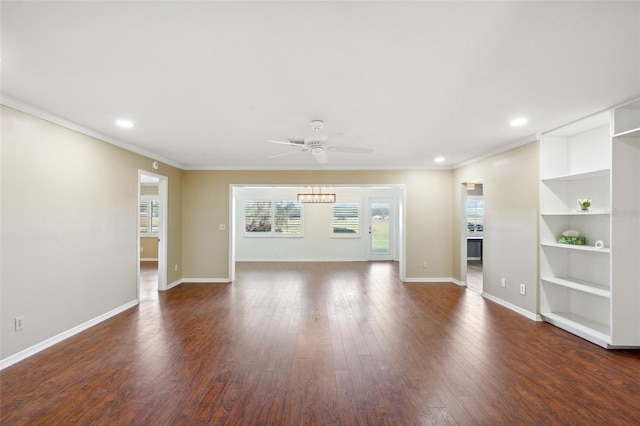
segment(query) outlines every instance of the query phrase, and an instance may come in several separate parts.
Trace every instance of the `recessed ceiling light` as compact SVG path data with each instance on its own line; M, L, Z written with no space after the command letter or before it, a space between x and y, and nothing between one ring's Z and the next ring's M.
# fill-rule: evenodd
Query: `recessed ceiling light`
M433 160L438 163L443 163L445 160L445 158L443 157L437 157Z
M122 119L120 119L116 121L116 123L117 125L124 128L131 128L133 127L133 123L131 121Z
M517 118L511 121L510 124L512 126L519 126L523 125L527 123L527 119L522 117L521 118Z

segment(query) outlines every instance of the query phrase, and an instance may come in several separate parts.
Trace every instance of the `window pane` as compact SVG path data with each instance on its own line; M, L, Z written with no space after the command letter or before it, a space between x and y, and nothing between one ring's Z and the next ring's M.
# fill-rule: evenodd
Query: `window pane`
M149 201L150 203L151 230L151 234L155 235L159 234L160 227L159 206L159 200L154 199Z
M245 201L245 232L270 232L271 230L272 202L268 201Z
M139 206L139 222L140 234L148 234L148 204L147 200L141 200Z
M290 234L301 234L301 204L296 201L277 201L275 204L276 209L275 214L275 232Z
M467 200L467 221L468 231L473 232L483 232L484 202L485 201L477 200Z
M333 206L333 214L332 231L333 233L348 234L355 234L359 233L359 210L360 208L359 203L335 203Z

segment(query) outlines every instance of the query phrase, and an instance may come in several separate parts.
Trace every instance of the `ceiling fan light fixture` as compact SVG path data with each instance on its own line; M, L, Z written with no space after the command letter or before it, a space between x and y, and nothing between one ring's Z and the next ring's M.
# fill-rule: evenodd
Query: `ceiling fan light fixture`
M328 161L328 157L326 153L324 148L320 147L315 147L310 150L312 155L315 157L319 164L320 163L327 163Z

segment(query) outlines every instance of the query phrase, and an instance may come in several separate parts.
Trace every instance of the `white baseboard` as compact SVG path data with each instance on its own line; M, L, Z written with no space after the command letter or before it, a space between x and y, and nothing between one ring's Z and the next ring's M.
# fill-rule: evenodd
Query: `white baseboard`
M542 321L541 316L534 313L528 311L518 306L505 301L483 291L482 296L509 309L526 317L534 321Z
M452 282L457 285L460 286L464 287L468 287L468 285L466 281L462 281L455 279L452 278Z
M236 259L236 262L365 262L369 261L368 259L358 258L350 258L341 257L337 258L303 258L293 259L287 258L286 260L282 258L262 258Z
M157 256L156 258L140 258L140 261L158 261L158 260Z
M406 278L403 280L404 282L417 283L455 283L454 279L451 277L444 277L418 278L413 277L411 278Z
M180 283L229 283L232 281L228 278L183 278Z
M182 284L183 280L181 279L180 279L168 284L166 289L164 290L168 290L181 284Z
M138 301L134 300L90 320L34 345L4 359L0 360L0 370L10 366L31 356L60 342L81 332L110 318L126 310L138 305Z

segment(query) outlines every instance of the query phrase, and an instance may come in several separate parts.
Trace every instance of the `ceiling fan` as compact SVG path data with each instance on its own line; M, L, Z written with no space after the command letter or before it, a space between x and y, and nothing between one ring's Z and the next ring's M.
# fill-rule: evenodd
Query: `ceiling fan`
M328 151L336 152L365 154L374 152L369 148L354 147L338 146L334 146L329 143L330 140L338 138L346 135L340 135L332 137L321 135L318 133L324 126L323 120L314 120L309 124L318 134L304 139L288 139L284 141L270 140L266 142L287 145L297 148L297 150L271 156L268 158L273 158L295 154L303 152L310 152L318 163L328 163Z

